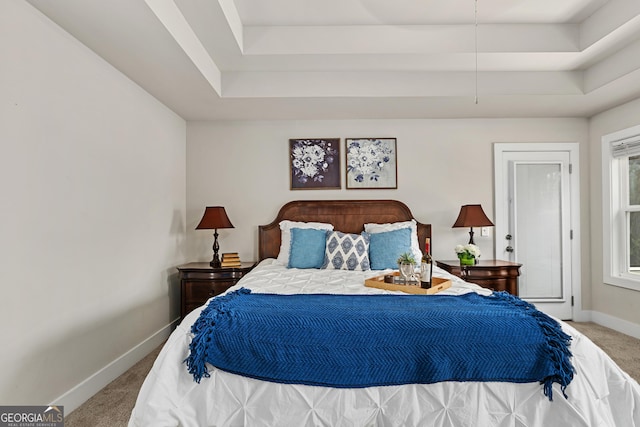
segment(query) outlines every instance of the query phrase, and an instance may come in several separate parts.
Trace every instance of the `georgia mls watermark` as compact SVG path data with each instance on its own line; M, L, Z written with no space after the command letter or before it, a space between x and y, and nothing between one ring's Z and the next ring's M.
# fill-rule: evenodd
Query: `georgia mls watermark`
M0 406L0 427L64 427L64 415L63 406Z

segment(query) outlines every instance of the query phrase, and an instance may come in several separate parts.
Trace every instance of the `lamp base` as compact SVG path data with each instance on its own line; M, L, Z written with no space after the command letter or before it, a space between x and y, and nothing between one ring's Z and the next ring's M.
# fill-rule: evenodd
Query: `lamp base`
M214 232L214 240L213 249L214 253L212 261L210 262L210 266L213 268L220 268L221 266L221 262L218 253L219 249L218 236L217 229L215 229Z
M473 227L470 227L470 229L469 233L470 237L469 244L474 244L475 246L474 237L473 239L474 235Z

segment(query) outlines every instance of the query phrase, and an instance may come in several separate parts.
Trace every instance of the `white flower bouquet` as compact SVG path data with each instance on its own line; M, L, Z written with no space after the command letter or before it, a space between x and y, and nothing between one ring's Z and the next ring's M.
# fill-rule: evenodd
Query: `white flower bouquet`
M468 244L464 245L456 245L455 250L459 258L476 258L480 257L481 253L479 247L473 244Z

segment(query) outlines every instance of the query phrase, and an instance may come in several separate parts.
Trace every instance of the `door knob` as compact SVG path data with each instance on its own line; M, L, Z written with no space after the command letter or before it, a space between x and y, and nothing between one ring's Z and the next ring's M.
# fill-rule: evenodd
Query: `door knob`
M511 252L515 251L514 250L512 246L507 246L505 249L506 251L511 253Z

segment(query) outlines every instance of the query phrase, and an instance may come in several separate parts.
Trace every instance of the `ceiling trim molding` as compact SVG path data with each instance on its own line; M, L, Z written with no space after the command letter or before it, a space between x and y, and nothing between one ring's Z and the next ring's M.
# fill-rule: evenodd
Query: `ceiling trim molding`
M219 4L224 15L227 21L238 46L240 52L244 53L244 26L242 22L235 4L234 0L218 0L218 4Z
M144 0L163 25L201 73L218 95L221 95L222 91L221 71L210 56L189 24L173 0Z

